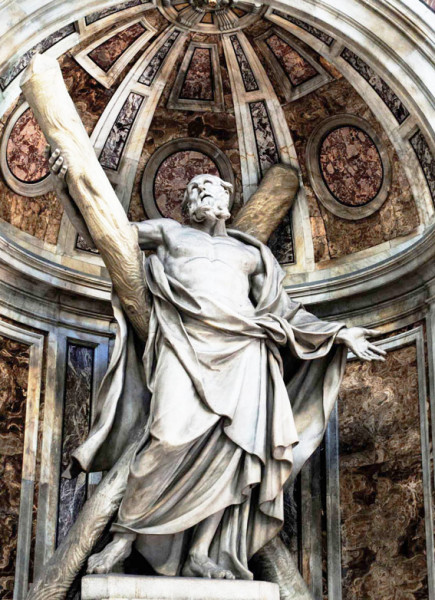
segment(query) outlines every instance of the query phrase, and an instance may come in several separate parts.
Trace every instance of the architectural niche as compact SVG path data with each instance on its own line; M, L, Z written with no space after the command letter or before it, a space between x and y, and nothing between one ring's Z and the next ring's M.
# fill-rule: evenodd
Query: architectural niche
M349 220L357 220L367 217L377 211L387 199L391 182L391 167L387 151L371 125L366 121L354 115L343 114L324 120L313 132L307 144L306 158L311 185L319 201L331 212L337 216Z

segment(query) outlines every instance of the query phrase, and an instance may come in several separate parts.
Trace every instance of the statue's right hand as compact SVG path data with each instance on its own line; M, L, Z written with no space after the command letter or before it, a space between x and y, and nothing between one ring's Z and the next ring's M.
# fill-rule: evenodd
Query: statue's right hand
M64 160L64 158L61 154L60 149L55 149L53 153L50 154L49 161L50 171L53 176L52 180L54 184L57 191L61 191L66 189L67 185L66 180L66 176L68 169L68 167Z

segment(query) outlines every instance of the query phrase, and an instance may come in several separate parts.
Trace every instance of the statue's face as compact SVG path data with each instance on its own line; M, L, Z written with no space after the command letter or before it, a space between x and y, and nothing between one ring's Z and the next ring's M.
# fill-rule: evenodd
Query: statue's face
M191 222L200 223L207 221L212 223L221 220L227 220L230 216L229 210L230 192L232 188L231 184L223 182L219 177L212 175L201 175L193 178L189 183L186 192L185 203L185 208Z

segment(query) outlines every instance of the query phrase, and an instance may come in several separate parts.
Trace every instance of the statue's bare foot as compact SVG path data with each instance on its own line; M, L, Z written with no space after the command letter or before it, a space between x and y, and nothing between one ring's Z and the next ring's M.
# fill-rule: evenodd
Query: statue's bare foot
M229 570L223 568L210 559L207 555L195 554L191 553L188 557L181 574L186 577L198 577L220 579L235 579L234 574Z
M103 551L90 557L88 561L87 572L88 574L95 573L101 574L110 572L116 564L130 555L134 536L125 535L115 535L113 541L106 546Z

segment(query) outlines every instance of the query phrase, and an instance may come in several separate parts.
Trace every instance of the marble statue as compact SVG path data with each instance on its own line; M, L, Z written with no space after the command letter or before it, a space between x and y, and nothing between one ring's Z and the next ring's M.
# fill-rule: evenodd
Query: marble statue
M321 441L340 386L348 349L363 360L383 360L384 351L366 340L377 331L320 320L289 298L282 285L284 274L268 247L251 234L227 228L231 185L212 175L197 176L188 184L183 204L189 227L169 219L156 219L130 225L118 211L116 196L102 193L103 180L100 171L94 173L78 151L80 144L87 146L81 133L63 133L72 123L64 114L66 100L43 95L44 70L33 62L23 89L53 149L50 164L57 193L82 235L94 240L114 280L113 305L118 331L111 362L98 394L91 431L86 441L74 452L68 477L80 471L108 471L120 460L127 445L138 435L118 513L111 527L114 539L99 553L89 557L88 572L107 573L130 553L133 543L157 573L221 579L253 579L248 560L278 535L283 523L283 493ZM151 310L145 343L139 306L143 306L143 288L150 297ZM134 269L134 286L124 283ZM142 263L143 250L152 251Z
M112 385L100 396L95 420L87 441L72 454L75 464L88 471L106 468L108 449L122 445L118 442L130 433L131 422L122 420L121 414L135 414L139 404L147 405L147 389L152 393L149 410L141 406L150 422L150 431L131 464L127 488L112 529L113 540L102 552L89 558L88 572L107 573L130 553L133 542L158 574L221 578L252 579L247 561L278 533L283 523L283 488L293 471L295 475L320 440L342 376L347 347L364 360L381 359L384 352L365 339L375 332L320 320L289 299L282 287L283 272L266 246L246 234L226 229L231 185L212 175L199 175L188 184L183 205L191 226L184 226L170 219L152 219L136 225L140 248L157 251L146 260L146 281L153 299L150 330L134 392L125 397L123 408L112 406L118 399L110 396ZM283 347L288 349L286 360L291 370L292 356L304 362L296 381L284 383L281 351ZM49 160L58 182L64 180L68 168L58 149ZM65 197L66 191L58 189L58 197Z

